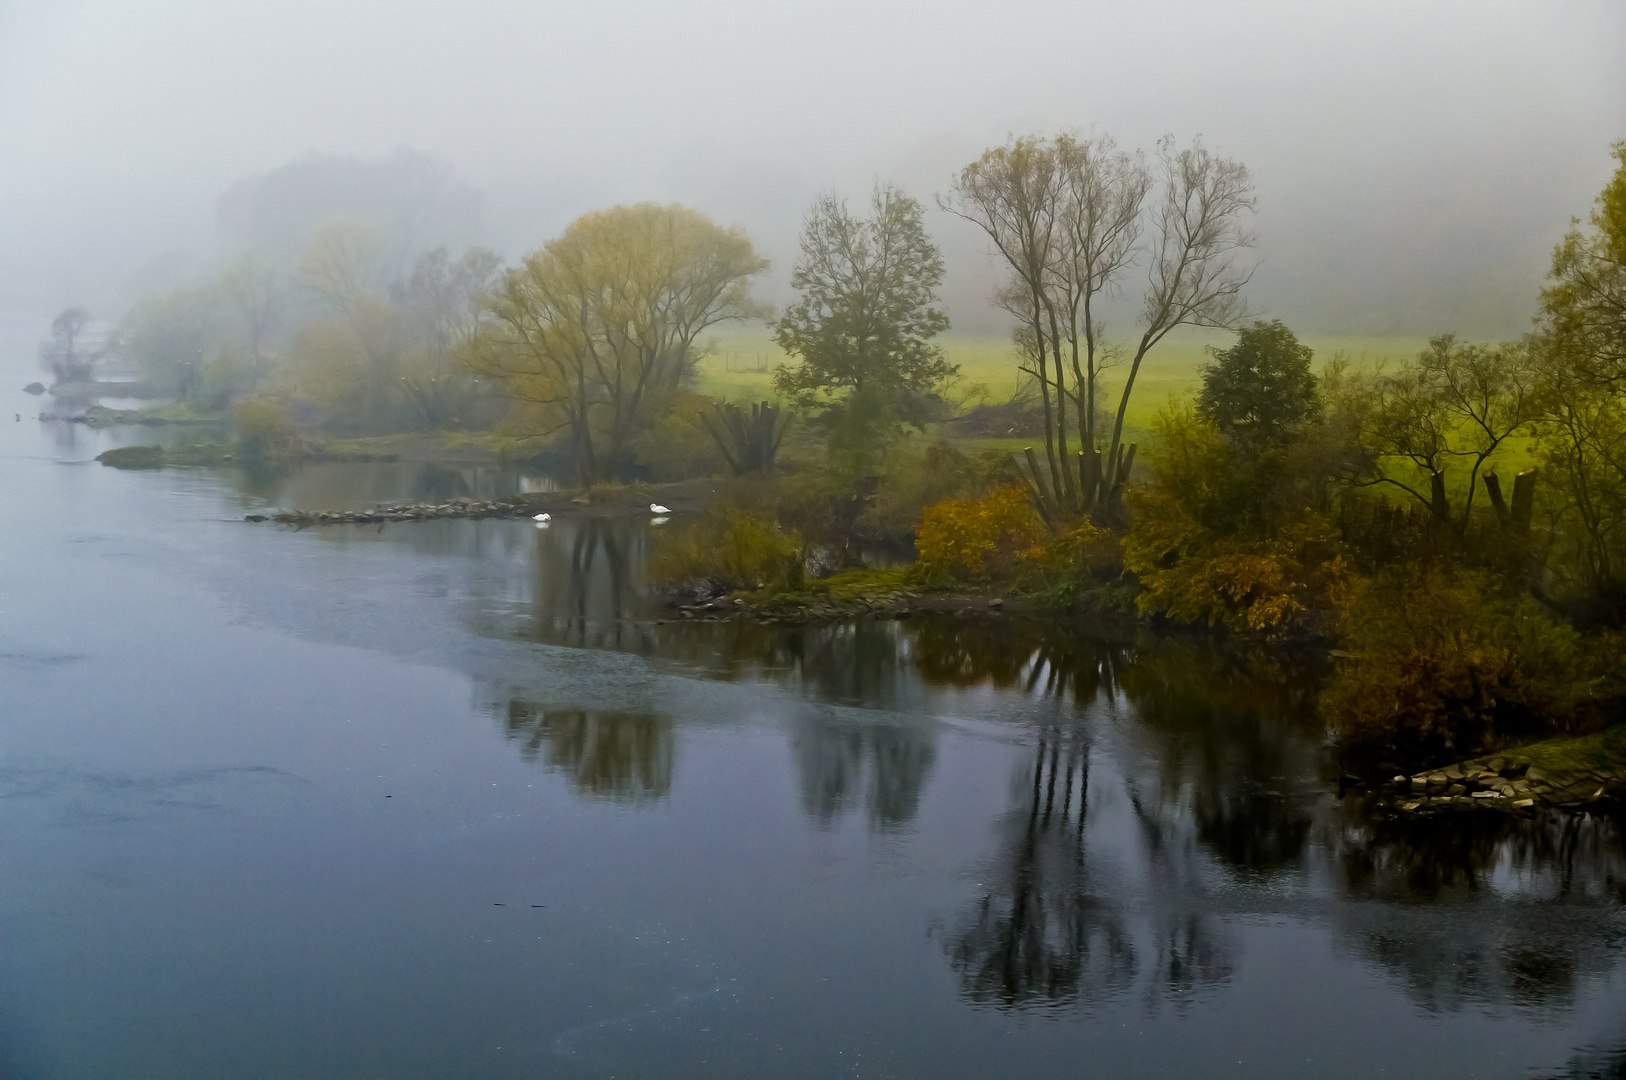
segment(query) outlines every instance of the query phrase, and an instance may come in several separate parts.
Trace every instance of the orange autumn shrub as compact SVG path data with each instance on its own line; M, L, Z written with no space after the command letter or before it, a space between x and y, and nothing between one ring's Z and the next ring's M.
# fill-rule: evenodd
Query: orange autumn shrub
M919 572L926 582L936 585L978 584L1010 575L1015 569L1020 555L1035 546L1046 532L1026 493L1020 486L1008 485L982 498L945 500L926 508L916 534Z

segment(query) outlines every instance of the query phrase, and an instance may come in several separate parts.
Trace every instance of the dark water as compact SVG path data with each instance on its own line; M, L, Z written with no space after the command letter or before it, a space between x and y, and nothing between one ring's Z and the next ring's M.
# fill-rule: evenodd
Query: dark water
M1308 676L1225 657L1196 642L1049 633L1024 623L930 620L809 628L670 624L642 572L652 528L642 521L456 522L297 532L239 520L262 502L330 506L412 496L431 483L511 490L538 477L351 465L274 478L195 470L126 474L84 462L113 441L150 441L150 434L8 422L0 436L0 1077L1371 1077L1621 1076L1626 1045L1626 863L1621 821L1595 817L1401 828L1379 823L1327 778Z

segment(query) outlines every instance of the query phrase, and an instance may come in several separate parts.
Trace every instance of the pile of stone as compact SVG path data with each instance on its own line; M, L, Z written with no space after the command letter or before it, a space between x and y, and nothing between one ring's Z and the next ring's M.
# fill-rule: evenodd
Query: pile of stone
M1501 756L1464 762L1410 776L1395 776L1394 783L1400 792L1395 801L1400 810L1410 813L1428 813L1448 810L1475 809L1521 812L1539 805L1575 807L1603 799L1626 787L1626 770L1576 768L1553 774L1529 762Z
M515 517L529 514L531 508L520 502L459 498L443 504L413 503L354 511L286 511L275 514L270 519L278 523L304 526L342 524L361 524L455 518ZM247 521L266 521L265 515L248 515Z

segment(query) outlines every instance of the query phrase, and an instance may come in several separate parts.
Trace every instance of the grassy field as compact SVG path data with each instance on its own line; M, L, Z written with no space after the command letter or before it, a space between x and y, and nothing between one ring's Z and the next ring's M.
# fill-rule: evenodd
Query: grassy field
M1183 398L1194 392L1209 345L1223 347L1234 340L1231 335L1207 330L1171 334L1144 360L1126 418L1126 441L1142 441L1154 416L1173 398ZM700 366L702 392L733 401L772 398L771 371L790 359L773 343L766 326L728 327L715 335L715 348ZM950 334L941 339L949 359L961 367L961 379L954 396L961 396L980 384L990 402L1006 401L1016 381L1014 348L1009 339ZM1340 352L1356 365L1393 364L1417 354L1427 343L1424 338L1308 337L1301 339L1315 351L1317 366ZM1102 384L1109 407L1116 408L1118 392L1128 365L1107 372ZM977 440L967 440L978 445L1013 449L1031 440Z

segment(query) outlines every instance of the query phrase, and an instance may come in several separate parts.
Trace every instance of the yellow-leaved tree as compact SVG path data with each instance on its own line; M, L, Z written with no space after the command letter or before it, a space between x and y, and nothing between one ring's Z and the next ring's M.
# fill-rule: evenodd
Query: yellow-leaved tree
M585 483L608 479L626 462L634 435L658 413L662 399L685 384L699 358L699 335L719 322L761 314L747 293L750 279L768 267L741 230L721 228L693 209L644 203L586 214L504 276L483 301L492 318L467 351L468 362L480 373L499 381L513 397L540 407L544 420L540 434L565 433L578 477Z

